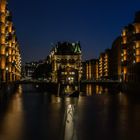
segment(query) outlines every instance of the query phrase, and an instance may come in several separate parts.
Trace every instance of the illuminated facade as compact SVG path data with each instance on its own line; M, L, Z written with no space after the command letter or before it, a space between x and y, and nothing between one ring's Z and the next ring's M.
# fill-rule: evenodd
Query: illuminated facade
M99 79L109 79L110 77L110 49L106 49L108 50L105 50L105 52L100 54L99 59Z
M16 35L12 20L12 18L11 14L7 8L7 1L5 0L0 0L0 81L6 82L9 81L15 81L20 79L21 75L21 59L19 47L19 44L18 44Z
M98 59L90 59L92 60L87 60L84 62L83 63L83 81L84 79L89 80L97 80L99 78L98 69Z
M75 43L63 42L58 42L53 48L50 54L50 62L52 66L52 82L57 82L55 83L62 81L60 82L67 83L67 82L74 83L75 81L79 81L81 80L82 72L82 56L81 47L79 42Z
M103 72L104 70L104 60L105 54L103 53L101 53L99 57L99 78L102 78L104 74Z
M135 18L134 22L125 27L124 28L122 31L122 52L121 56L122 66L122 72L123 78L122 76L123 81L139 81L140 79L139 75L140 75L138 71L140 66L140 12L137 12Z

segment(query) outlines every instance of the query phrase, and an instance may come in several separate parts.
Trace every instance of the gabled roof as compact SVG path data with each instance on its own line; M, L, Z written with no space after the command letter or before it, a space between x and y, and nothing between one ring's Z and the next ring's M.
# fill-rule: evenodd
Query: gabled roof
M81 54L81 47L79 41L78 43L74 43L64 42L62 43L58 42L55 48L55 54L58 55L70 55Z

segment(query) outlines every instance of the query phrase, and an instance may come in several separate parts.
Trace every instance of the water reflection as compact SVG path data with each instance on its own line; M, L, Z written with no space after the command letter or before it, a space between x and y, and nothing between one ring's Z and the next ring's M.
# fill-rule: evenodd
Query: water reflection
M92 96L94 94L99 94L108 93L109 91L108 92L108 87L105 87L100 85L86 84L85 87L84 91L86 92L87 97L88 96ZM85 90L85 89L86 89L87 90Z
M53 95L51 96L50 97L50 102L53 103L60 103L62 100L63 99L58 96L54 95Z
M67 98L63 99L65 100L65 106L66 104L64 115L64 117L62 129L62 135L61 139L64 140L78 140L77 127L77 110L78 98Z
M137 97L132 95L125 94L121 92L116 93L112 92L109 88L100 86L94 86L91 84L85 85L83 92L84 91L89 96L81 96L78 98L63 98L57 97L53 94L50 94L46 92L42 93L42 92L35 91L33 87L28 85L29 87L23 85L23 91L21 85L15 94L11 98L7 103L5 107L2 116L0 113L0 140L53 140L57 139L64 140L89 140L98 139L119 140L126 140L139 139L140 135L139 130L140 132L140 96ZM95 95L99 93L101 95Z
M18 89L16 92L13 96L11 100L10 100L5 113L2 120L1 119L0 125L1 123L0 128L0 140L19 140L21 137L22 133L21 128L23 128L23 120L24 122L23 115L24 117L23 108L22 100L21 96L22 92L22 88L20 85Z

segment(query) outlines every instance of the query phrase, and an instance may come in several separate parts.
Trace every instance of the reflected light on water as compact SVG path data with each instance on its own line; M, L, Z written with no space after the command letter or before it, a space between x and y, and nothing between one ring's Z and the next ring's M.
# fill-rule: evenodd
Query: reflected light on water
M1 123L0 128L1 129L0 134L0 140L19 140L19 138L20 138L22 134L23 122L24 113L23 112L23 106L21 96L22 92L22 88L20 85L17 91L13 96L11 100L10 100L6 111L4 115L4 118Z
M103 88L103 86L90 84L87 84L86 87L86 92L87 96L92 96L94 94L99 94L108 93L108 88L106 87L107 88Z
M103 92L103 87L98 85L96 85L96 94L102 94Z
M128 99L125 93L124 95L122 92L119 92L118 97L119 104L122 105L128 106Z
M52 95L51 98L51 103L60 103L61 102L61 98L59 97L54 96L56 95Z
M64 140L77 140L76 125L76 123L75 116L76 118L75 113L75 105L73 104L69 104L69 106L68 104L65 112L65 116L64 120L65 120L64 124L65 124L64 136Z
M86 92L88 96L91 96L92 94L92 85L91 84L87 84L86 87Z
M66 104L65 109L64 116L63 120L62 131L61 139L64 140L78 140L77 127L77 110L78 100L77 98L73 99L75 98L66 98L65 101L65 106Z

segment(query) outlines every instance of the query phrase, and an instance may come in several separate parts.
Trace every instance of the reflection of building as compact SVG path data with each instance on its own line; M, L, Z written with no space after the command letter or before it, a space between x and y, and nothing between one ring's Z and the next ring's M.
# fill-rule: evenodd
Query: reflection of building
M108 88L101 85L96 84L98 85L88 84L86 84L84 88L85 88L84 91L87 95L88 96L92 96L94 94L99 94L108 93Z
M83 79L89 80L93 80L94 78L94 80L98 79L98 59L90 59L92 60L87 60L84 62L83 63Z
M139 81L140 79L139 68L140 70L140 12L137 12L135 18L134 22L125 27L124 28L122 31L122 59L121 57L122 65L122 70L123 80L126 81Z
M0 0L0 72L1 78L0 76L0 81L12 81L19 80L21 76L21 58L20 53L19 46L16 35L14 26L13 25L12 18L11 14L7 8L7 1L5 0Z
M121 37L118 37L113 43L112 45L111 52L110 68L110 75L111 79L116 80L120 80L121 76L121 40L122 42Z
M62 43L58 42L53 48L50 55L50 62L52 66L52 82L58 82L58 80L66 81L67 80L75 82L73 79L80 81L81 77L81 58L82 60L81 55L82 55L80 43L74 43L64 42ZM60 74L60 70L62 70L61 72ZM58 75L59 72L59 77Z

